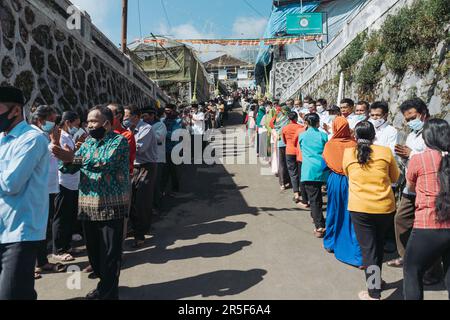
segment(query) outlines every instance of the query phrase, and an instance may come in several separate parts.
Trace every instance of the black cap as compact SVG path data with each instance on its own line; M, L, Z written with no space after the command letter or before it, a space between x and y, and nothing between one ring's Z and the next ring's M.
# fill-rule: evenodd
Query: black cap
M9 103L15 103L19 104L23 106L25 103L25 101L23 93L20 89L13 87L0 87L0 102Z
M142 109L142 113L155 114L157 114L157 109L152 107L148 108L147 108L143 110Z

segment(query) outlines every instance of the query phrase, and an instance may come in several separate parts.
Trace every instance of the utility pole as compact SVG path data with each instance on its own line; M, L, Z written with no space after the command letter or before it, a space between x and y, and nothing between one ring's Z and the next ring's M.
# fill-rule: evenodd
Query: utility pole
M128 10L128 0L122 0L122 45L121 43L122 52L126 54L127 46L127 30Z

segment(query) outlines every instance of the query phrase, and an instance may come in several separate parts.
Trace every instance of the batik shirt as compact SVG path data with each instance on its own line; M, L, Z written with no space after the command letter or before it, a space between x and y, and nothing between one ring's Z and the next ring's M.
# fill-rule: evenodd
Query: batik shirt
M81 172L79 192L79 209L78 216L79 220L96 221L107 221L121 219L128 216L128 212L130 196L129 165L129 146L127 140L121 135L112 132L108 132L103 140L88 139L76 153L74 163L67 165L61 165L60 170L64 173L70 173Z

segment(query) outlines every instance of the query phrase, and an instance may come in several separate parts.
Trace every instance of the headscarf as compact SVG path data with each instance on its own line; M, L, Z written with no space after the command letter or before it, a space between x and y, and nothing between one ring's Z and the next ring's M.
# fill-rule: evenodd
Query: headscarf
M278 135L281 137L281 132L284 127L289 124L289 117L288 119L289 108L285 108L282 108L281 112L278 113L275 124L275 130L276 130Z
M276 114L276 110L273 108L271 108L268 112L266 116L265 122L265 126L268 131L269 135L271 134L272 129L270 125L271 121Z
M256 120L256 123L259 128L263 127L261 126L261 122L263 118L266 114L266 110L265 107L261 106L260 105L258 112Z
M332 125L334 134L332 138L325 146L323 154L323 157L328 167L337 174L344 175L343 164L343 158L345 149L350 148L358 146L356 142L352 137L351 132L347 119L343 117L339 116L334 121Z

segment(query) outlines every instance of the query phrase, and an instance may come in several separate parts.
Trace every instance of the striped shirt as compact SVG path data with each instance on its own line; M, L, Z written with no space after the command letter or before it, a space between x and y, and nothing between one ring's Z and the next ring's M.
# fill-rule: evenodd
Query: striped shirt
M414 155L409 162L407 177L408 182L416 185L416 207L414 228L419 229L450 229L450 221L443 223L438 223L436 220L437 215L436 206L436 199L439 194L440 190L437 173L438 174L442 157L440 152L438 151L427 148L423 153Z

